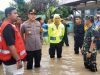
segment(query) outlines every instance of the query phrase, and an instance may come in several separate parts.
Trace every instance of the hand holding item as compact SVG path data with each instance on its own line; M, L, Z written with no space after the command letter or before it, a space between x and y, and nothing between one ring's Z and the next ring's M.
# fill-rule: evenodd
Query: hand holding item
M83 48L81 48L81 54L83 54Z
M40 28L40 32L43 32L43 30L44 29Z
M92 53L90 53L88 52L86 56L88 57L86 58L90 58Z
M22 64L21 60L18 60L17 63L17 69L19 69L23 67Z

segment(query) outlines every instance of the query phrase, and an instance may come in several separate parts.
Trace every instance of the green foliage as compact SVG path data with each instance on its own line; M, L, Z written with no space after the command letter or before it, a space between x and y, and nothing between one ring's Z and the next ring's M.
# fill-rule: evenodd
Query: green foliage
M50 18L51 15L54 14L59 14L64 18L65 18L72 13L69 12L71 12L70 7L64 6L60 6L58 7L54 6L50 6L46 12L47 17Z
M55 6L51 6L47 9L46 14L46 15L49 19L50 17L56 9Z
M71 11L69 7L65 6L59 6L58 4L58 0L48 0L49 5L48 6L47 10L46 11L46 15L49 19L50 17L50 16L54 14L58 14L62 15L63 18L67 17L70 13L71 15Z
M64 6L60 6L52 13L54 14L58 14L62 15L63 18L65 18L72 13L69 12L71 12L70 7Z
M51 6L56 6L58 4L56 0L31 0L32 7L36 10L38 15L45 14L46 12L47 10L48 12L49 6L50 8L51 9L50 5Z
M24 0L14 0L15 4L12 3L10 4L11 6L16 8L18 12L19 16L21 16L23 20L26 20L27 18L27 12L29 8L27 7L29 7L27 3L26 4Z
M48 0L47 3L47 7L45 13L46 17L49 19L52 14L53 14L56 9L56 8L58 5L58 1L56 0Z
M2 11L0 11L0 18L1 20L4 16L4 12Z
M58 6L58 0L31 0L31 1L26 3L25 0L14 0L14 1L16 4L11 3L13 4L9 4L13 7L17 8L18 11L20 16L21 16L23 20L26 20L27 18L27 12L30 8L34 8L37 12L38 15L42 15L45 14L47 18L51 18L49 17L53 14L59 14L63 16L61 17L67 17L70 13L70 8L66 6Z

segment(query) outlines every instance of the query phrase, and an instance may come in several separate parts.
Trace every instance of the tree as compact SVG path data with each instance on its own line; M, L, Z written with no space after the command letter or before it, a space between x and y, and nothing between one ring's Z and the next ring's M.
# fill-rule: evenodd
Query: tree
M39 14L43 13L45 9L46 1L47 0L31 0L32 6L37 12Z
M39 14L45 14L48 9L50 8L51 10L52 6L56 6L58 4L57 0L31 0L32 6L37 12Z
M50 18L51 15L56 13L57 15L57 13L61 15L63 16L61 17L67 17L70 13L70 8L66 6L59 6L58 1L59 0L31 0L31 1L33 8L35 8L38 14L45 14L47 18Z
M46 12L45 10L46 14L45 12L47 18L50 18L51 16L54 12L58 6L58 0L48 0L46 7Z
M64 6L57 6L59 7L54 6L50 6L49 9L48 9L46 14L48 18L49 16L49 19L51 15L55 14L59 14L64 18L66 18L69 14L70 16L71 12L70 7Z
M71 10L70 7L66 6L60 6L52 13L55 14L55 13L58 14L62 15L63 18L65 18L71 14Z
M10 4L11 6L16 8L18 12L19 16L21 16L23 20L26 20L27 18L27 14L28 10L30 7L29 3L25 3L25 1L23 0L14 0L15 4L11 3Z
M49 18L50 18L56 9L55 6L51 6L47 9L46 13L46 17Z
M27 18L27 13L29 9L34 8L36 11L38 15L44 14L43 15L45 14L47 18L50 18L51 15L56 13L57 15L57 13L62 15L63 17L67 17L70 13L70 8L66 6L59 6L58 4L58 0L31 0L31 1L26 3L25 0L12 0L16 3L15 4L11 3L10 5L13 7L17 8L18 11L20 16L21 16L23 20L26 20Z

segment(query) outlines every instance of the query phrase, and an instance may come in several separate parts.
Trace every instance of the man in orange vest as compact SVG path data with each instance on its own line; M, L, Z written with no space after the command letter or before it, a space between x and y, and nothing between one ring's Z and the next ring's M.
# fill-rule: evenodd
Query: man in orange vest
M0 65L2 65L2 61L0 59ZM2 22L0 19L0 27L2 23Z
M26 54L26 53L23 41L19 32L16 27L17 26L12 25L17 19L18 15L16 9L12 7L9 7L5 9L5 14L6 18L3 22L0 28L1 28L0 31L1 35L0 36L1 40L0 38L0 61L1 59L3 63L4 71L5 75L23 75L24 71L23 64L21 60L23 60L25 58Z

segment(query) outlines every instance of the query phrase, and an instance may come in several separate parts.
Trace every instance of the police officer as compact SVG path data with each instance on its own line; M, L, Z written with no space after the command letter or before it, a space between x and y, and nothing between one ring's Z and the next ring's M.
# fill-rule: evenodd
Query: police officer
M61 19L59 15L57 14L55 14L53 19L53 23L48 26L48 32L50 44L49 52L50 56L50 58L55 58L55 50L57 50L57 58L61 58L62 56L62 43L61 43L63 36L64 38L64 33L65 29L63 24L61 23Z
M40 37L41 35L40 36L42 29L41 31L41 26L39 22L35 20L36 18L36 11L34 9L30 9L28 12L28 20L23 23L21 29L21 33L23 38L25 42L27 55L27 70L32 70L33 68L33 58L34 60L34 67L36 68L40 68L41 66L42 51L42 45ZM24 37L25 34L26 37Z
M82 23L81 18L82 17L79 16L75 17L75 21L74 32L74 48L75 54L79 54L79 47L81 50L83 42L84 38L84 25Z

